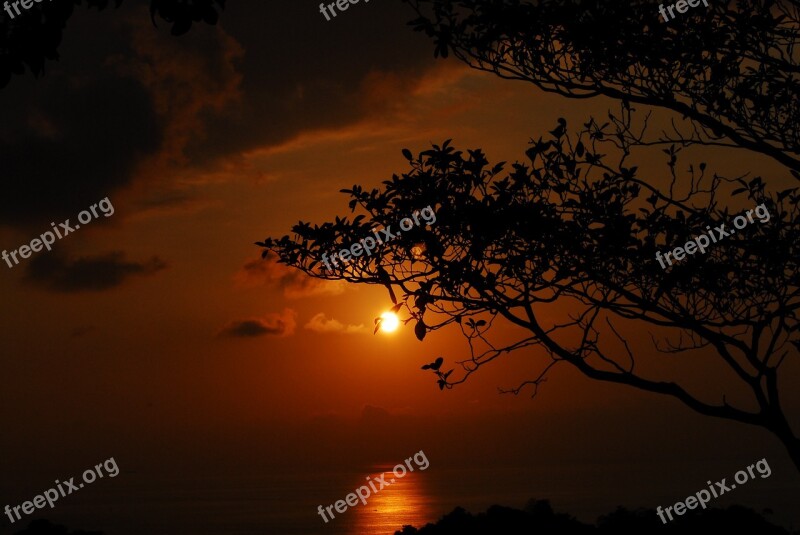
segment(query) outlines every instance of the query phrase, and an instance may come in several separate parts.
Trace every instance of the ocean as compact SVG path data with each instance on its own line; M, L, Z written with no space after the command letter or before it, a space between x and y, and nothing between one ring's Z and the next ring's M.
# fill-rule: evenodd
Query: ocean
M158 476L123 472L113 480L100 480L57 502L56 507L28 518L44 517L65 525L71 529L102 530L108 535L311 535L391 535L405 524L419 526L435 521L458 505L476 513L496 503L521 508L531 498L549 499L558 512L567 512L583 521L592 522L601 514L613 511L617 505L654 507L673 503L696 490L684 476L663 483L663 497L643 498L630 465L619 465L617 473L606 465L545 466L534 468L497 468L477 467L467 470L448 470L431 465L425 472L417 470L369 497L366 505L359 503L325 524L316 507L332 505L366 482L366 476L374 477L390 466L366 466L362 472L277 474L259 473L220 476L198 473L190 477L166 474ZM758 509L769 507L776 511L775 521L793 519L780 514L789 511L797 494L796 481L769 478L752 482L750 494L742 492L732 500ZM7 533L8 520L1 525L0 533ZM28 523L17 522L14 532ZM709 476L718 474L710 467Z

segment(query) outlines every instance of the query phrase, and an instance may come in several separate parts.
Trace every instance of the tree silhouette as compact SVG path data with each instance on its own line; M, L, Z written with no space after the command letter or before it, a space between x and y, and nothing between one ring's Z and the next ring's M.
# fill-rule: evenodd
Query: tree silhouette
M45 519L37 519L30 522L28 526L25 529L15 532L15 535L104 535L103 532L95 531L87 531L81 530L75 531L71 531L65 526L53 523Z
M683 144L702 143L746 148L768 155L794 171L800 180L800 83L797 47L800 30L800 3L796 0L759 0L715 1L663 23L656 5L648 1L612 2L605 0L406 0L420 16L410 24L435 39L436 55L446 56L450 52L473 68L492 72L504 78L528 81L543 90L575 98L586 98L600 95L673 110L695 122L696 130L670 139Z
M722 7L691 18L702 28L679 39L636 5L628 11L594 2L440 1L411 3L434 5L434 16L412 22L435 37L438 55L452 49L463 60L511 78L509 64L538 86L570 96L610 95L620 98L620 108L603 124L591 119L572 134L562 118L546 139L532 140L524 162L491 164L481 150L457 151L448 141L416 155L404 149L410 170L369 191L357 185L348 190L350 209L365 213L318 225L299 221L291 235L256 243L285 263L315 277L384 286L421 341L429 331L456 324L467 339L470 352L456 375L438 359L422 368L433 371L440 389L452 388L501 355L526 348L539 370L507 392L537 391L555 365L573 367L591 379L627 385L676 398L697 412L761 427L777 436L800 471L800 440L790 425L779 394L781 365L800 350L797 267L800 261L797 188L769 192L761 177L726 177L708 172L705 162L678 171L681 147L693 144L719 144L766 153L796 173L796 126L769 122L794 113L793 82L786 82L786 98L731 97L727 109L720 99L750 83L753 94L771 90L773 81L756 84L749 74L713 74L726 62L712 58L701 68L700 36L721 31L720 41L746 55L755 72L773 72L771 60L761 69L754 54L745 54L750 40L731 31L741 25L767 39L766 21L774 22L773 34L795 38L782 29L783 17L732 14ZM323 269L322 259L372 234L375 227L397 227L397 221L430 204L436 212L435 224L417 226L380 245L370 254ZM677 110L688 116L691 134L648 140L647 122L634 128L635 102ZM717 199L724 192L741 196L769 213L769 219L747 225L724 238L715 230L737 215ZM663 269L655 257L709 231L721 239L705 250ZM644 176L630 160L636 147L662 144L667 177ZM699 357L720 366L719 384L689 387L693 376L681 366ZM525 335L502 346L487 337L498 318L524 330ZM648 331L656 351L636 351L623 333ZM697 78L673 83L668 66ZM671 39L659 45L643 27ZM774 63L782 68L792 59L778 54ZM654 186L660 177L670 184L663 192ZM493 67L481 62L482 53L496 61ZM755 2L772 10L780 9L772 2ZM620 31L619 43L605 30Z
M769 194L760 178L730 180L695 169L685 193L666 195L639 177L637 168L605 163L594 123L574 139L566 134L566 123L562 120L548 141L536 140L527 152L530 164L515 163L506 175L503 162L491 167L481 150L457 151L447 142L410 159L411 171L384 183L384 189L367 191L356 185L349 191L351 208L362 207L369 215L317 225L301 222L293 228L295 235L258 243L287 263L317 277L388 286L397 309L405 309L420 341L430 331L456 322L470 343L471 357L461 362L463 374L453 381L439 366L433 367L442 387L461 383L483 365L508 352L537 345L548 357L537 376L522 383L537 388L555 364L570 364L589 377L674 396L698 412L764 427L779 436L800 468L800 443L787 422L778 393L779 366L798 344L798 200L797 188ZM703 348L712 349L752 397L747 402L707 401L671 380L654 379L646 357L640 365L612 321L645 323L660 333L673 331L655 345L664 359ZM670 250L734 216L715 199L721 183L738 182L753 204L763 204L771 215L768 222L749 225L705 251L665 270L655 261L656 252ZM356 243L379 226L396 226L398 216L431 203L438 218L433 226L417 227L377 246L373 254L323 269L321 257ZM490 344L485 335L498 317L527 330L529 335L501 348ZM554 305L571 307L570 317L558 323ZM672 152L668 160L673 172L679 158ZM600 343L603 330L612 343ZM403 291L399 302L393 288Z
M23 11L22 15L16 15L13 19L0 10L0 88L5 87L13 75L21 75L25 73L26 67L37 77L43 74L46 60L55 60L59 58L58 49L67 20L73 15L74 6L83 6L83 0L59 0L33 4L32 8ZM218 17L217 6L224 8L226 0L150 0L151 19L156 25L156 16L173 25L171 31L172 35L181 35L189 31L193 22L203 21L209 24L216 24ZM85 0L88 8L104 9L110 4L109 0ZM117 8L122 4L122 0L112 0Z
M554 511L548 500L530 500L523 511L496 505L490 506L487 511L474 515L459 507L445 515L434 524L430 523L420 528L407 525L401 530L395 531L395 535L493 535L499 533L506 535L527 535L533 533L568 533L578 535L606 534L621 535L638 535L644 533L653 533L691 535L700 535L710 532L746 532L767 535L799 535L797 531L792 532L774 524L757 512L741 506L730 506L726 509L714 508L687 511L685 515L666 525L659 520L654 510L641 509L633 511L620 507L613 512L599 517L595 526L578 521L570 515Z

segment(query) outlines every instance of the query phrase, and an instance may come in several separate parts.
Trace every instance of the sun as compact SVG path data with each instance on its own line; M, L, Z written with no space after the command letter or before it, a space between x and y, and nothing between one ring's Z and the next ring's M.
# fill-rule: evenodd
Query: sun
M398 317L395 313L391 312L385 312L380 315L381 319L380 328L383 332L394 332L400 326L400 321Z

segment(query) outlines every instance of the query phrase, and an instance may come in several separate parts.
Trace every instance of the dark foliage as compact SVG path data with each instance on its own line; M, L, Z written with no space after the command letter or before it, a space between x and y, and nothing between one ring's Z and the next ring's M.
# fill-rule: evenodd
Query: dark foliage
M59 59L58 50L67 22L73 13L75 6L91 8L102 10L112 3L118 8L124 0L50 0L39 3L12 19L4 12L0 10L0 88L5 87L11 79L12 75L23 75L27 69L37 77L44 73L46 61ZM219 17L218 9L224 9L226 0L151 0L150 7L153 24L157 24L157 17L172 25L171 30L172 35L181 35L189 31L193 22L204 22L215 25Z
M765 535L798 535L771 523L763 516L750 509L739 506L732 506L726 509L712 508L704 510L690 510L684 515L664 525L653 510L642 510L630 511L622 508L599 518L596 525L585 524L566 514L554 512L548 500L531 500L523 511L494 505L485 512L474 515L458 507L435 523L422 527L404 526L402 530L395 531L395 535L545 535L581 535L585 534L608 535L639 535L653 533L662 533L666 535L705 535L709 533L743 533Z
M30 522L27 528L20 531L15 532L15 535L104 535L104 533L99 531L85 531L81 530L75 531L70 531L66 526L55 524L45 519L38 519Z
M450 389L499 356L526 349L533 375L505 392L538 391L553 366L572 366L589 378L631 386L676 398L699 413L763 427L780 439L800 471L800 442L781 401L778 385L792 380L779 374L786 359L797 359L800 346L800 207L797 187L769 192L761 176L721 177L703 162L678 165L681 149L692 145L724 147L767 154L800 180L800 83L797 48L800 33L800 1L740 0L693 11L666 24L658 21L658 7L650 2L612 2L600 0L407 0L419 16L410 24L434 39L436 56L453 55L471 66L572 98L611 97L621 106L602 120L591 118L575 133L562 118L547 137L533 138L522 162L491 164L481 149L458 151L447 141L415 156L404 148L410 170L369 191L358 184L347 190L350 210L365 213L316 226L302 221L293 227L294 235L257 243L282 261L315 277L386 286L396 309L403 309L419 340L442 326L457 325L469 343L469 358L457 362L463 373L450 377L455 369L437 360L427 366L441 390ZM318 269L322 254L338 250L428 204L435 209L437 221L382 244L370 255L328 272ZM662 270L655 254L669 251L733 219L739 213L718 198L726 192L768 211L770 220L747 225L700 253ZM728 382L691 389L679 363L712 357ZM648 118L633 120L642 105L673 112L672 130L650 138ZM525 330L527 335L508 345L495 345L487 336L497 318ZM661 150L667 171L657 177L640 172L634 151ZM634 352L622 332L648 332L654 342L652 351Z
M726 144L767 154L800 175L800 66L796 49L800 32L800 3L796 0L755 0L715 1L665 23L659 20L658 3L639 0L624 2L604 0L406 0L419 14L411 26L433 38L436 56L452 54L474 68L495 73L501 77L529 81L544 90L570 97L586 98L599 95L672 110L692 120L698 129L688 136L675 136L683 143Z
M800 444L789 424L778 394L779 369L787 356L796 356L800 327L797 316L800 287L800 196L795 188L771 194L760 177L727 179L691 166L683 189L675 185L678 148L665 150L673 182L668 193L660 192L623 157L613 163L607 154L614 146L603 133L608 126L589 121L577 137L569 136L563 119L546 139L533 140L525 163L491 165L481 150L458 151L447 142L424 152L410 162L411 171L384 182L384 188L367 191L357 185L346 191L351 197L350 208L360 207L368 214L318 225L300 222L293 228L295 235L257 243L286 263L316 277L399 288L402 295L389 294L419 331L429 332L456 323L469 342L471 357L459 362L464 373L453 380L438 360L424 368L435 372L440 389L462 383L480 367L509 352L533 346L549 358L540 362L538 374L511 391L531 387L534 394L554 365L572 365L590 378L628 385L677 398L700 413L764 427L780 438L800 469ZM720 365L730 369L759 411L727 401L712 402L680 385L679 379L663 380L635 366L656 356L672 363L681 353L690 359L699 348L715 351ZM771 216L768 222L750 224L703 253L663 270L655 259L656 252L682 245L711 226L730 221L735 214L717 202L717 191L728 182L753 206L763 204ZM329 271L320 269L321 256L369 235L373 227L391 225L396 217L428 204L435 208L436 224L417 228L377 247L375 253ZM673 335L654 340L655 355L635 355L619 332L619 326L637 322ZM527 330L531 335L505 346L493 346L485 337L498 317ZM550 305L557 301L570 307L573 313L561 320Z

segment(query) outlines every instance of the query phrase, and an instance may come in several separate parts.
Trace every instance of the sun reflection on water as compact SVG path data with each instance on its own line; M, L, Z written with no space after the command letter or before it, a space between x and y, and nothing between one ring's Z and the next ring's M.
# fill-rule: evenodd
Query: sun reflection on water
M383 473L387 486L368 497L366 505L360 504L352 509L355 514L352 527L349 533L353 535L369 534L374 535L392 535L404 525L409 524L419 527L434 520L432 504L432 498L426 485L424 472L416 470L400 478L396 477L389 466L375 466L371 473L373 478L379 476ZM376 489L380 485L375 483Z

